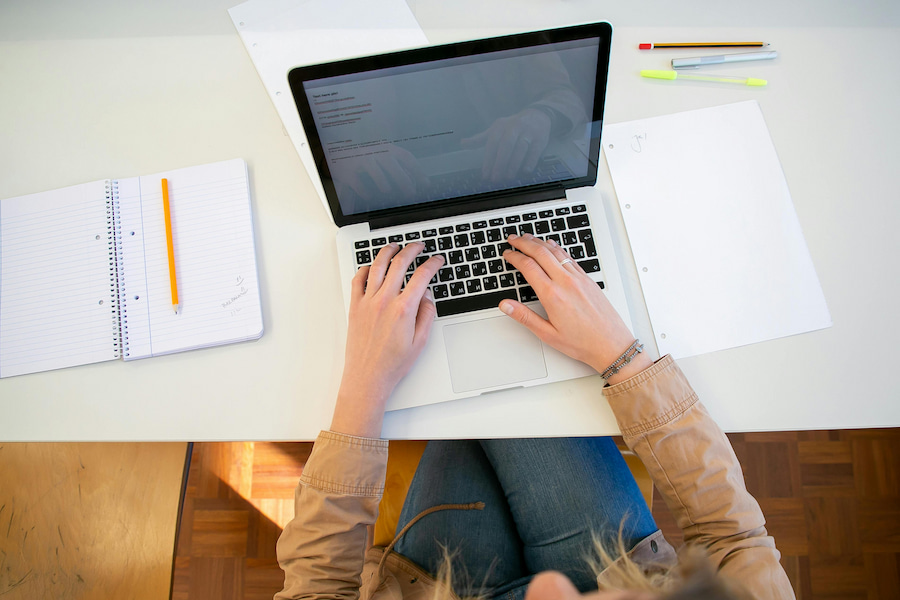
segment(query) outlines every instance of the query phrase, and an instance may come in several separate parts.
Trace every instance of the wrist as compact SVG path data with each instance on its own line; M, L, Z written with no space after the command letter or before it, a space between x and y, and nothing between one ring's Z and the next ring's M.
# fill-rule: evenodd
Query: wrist
M607 347L625 348L618 354L611 354L607 352L592 365L597 371L610 385L614 385L631 377L653 364L652 359L643 351L644 347L640 341L629 336L630 341L624 339L613 345L607 343Z
M615 385L630 378L648 368L654 364L653 359L645 352L638 355L628 364L619 370L619 372L608 377L605 381L610 385Z
M372 390L359 390L348 388L343 383L337 397L331 426L331 430L335 432L371 438L380 437L387 396Z

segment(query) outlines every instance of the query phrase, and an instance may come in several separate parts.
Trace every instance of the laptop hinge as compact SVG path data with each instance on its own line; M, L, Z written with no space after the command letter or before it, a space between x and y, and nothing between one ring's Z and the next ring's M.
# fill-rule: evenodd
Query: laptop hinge
M370 229L374 230L411 223L485 211L539 202L565 198L565 189L561 187L525 193L516 193L504 196L499 196L486 200L476 201L429 208L425 210L417 210L399 213L379 218L374 218L369 221Z

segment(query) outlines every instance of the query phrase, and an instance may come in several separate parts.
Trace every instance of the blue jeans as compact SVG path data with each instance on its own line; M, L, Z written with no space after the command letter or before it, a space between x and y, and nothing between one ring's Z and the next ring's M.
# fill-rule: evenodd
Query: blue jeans
M446 510L429 514L413 525L395 547L396 551L435 574L444 560L442 546L453 554L453 587L460 596L483 594L489 597L521 598L533 574L552 569L566 574L582 593L596 588L596 578L587 560L595 556L592 533L607 543L614 541L622 524L624 545L629 548L658 529L624 460L611 438L549 438L466 441L433 441L428 444L412 482L398 524L398 531L424 509L444 503L485 502L484 510Z

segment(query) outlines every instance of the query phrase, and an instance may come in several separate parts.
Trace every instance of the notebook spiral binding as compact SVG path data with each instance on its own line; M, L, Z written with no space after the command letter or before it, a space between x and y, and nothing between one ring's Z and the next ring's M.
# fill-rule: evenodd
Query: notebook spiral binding
M118 182L114 180L107 180L105 187L106 191L108 234L110 294L112 329L115 357L128 356L127 313L124 294L125 290L122 239Z

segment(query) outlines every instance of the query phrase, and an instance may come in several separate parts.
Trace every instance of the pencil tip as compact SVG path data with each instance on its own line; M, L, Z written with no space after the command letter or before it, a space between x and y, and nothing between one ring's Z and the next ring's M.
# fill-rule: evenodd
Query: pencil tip
M177 314L180 312L180 304L178 305L173 305L173 309L176 315Z

